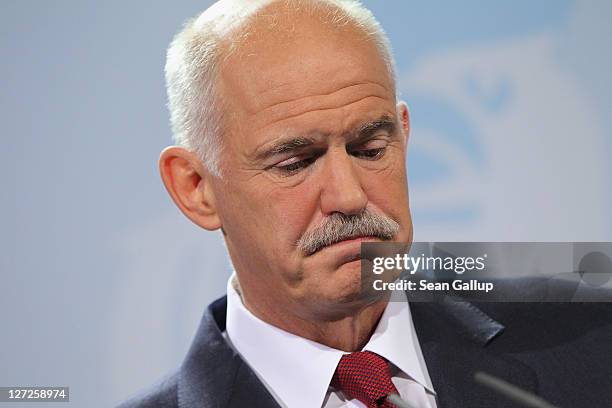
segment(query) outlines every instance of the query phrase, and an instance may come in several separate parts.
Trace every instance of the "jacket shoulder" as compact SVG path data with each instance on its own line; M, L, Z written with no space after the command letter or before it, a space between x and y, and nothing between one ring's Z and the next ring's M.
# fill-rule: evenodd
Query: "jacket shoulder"
M178 373L172 373L151 387L135 395L117 406L117 408L176 408L178 405L177 391L178 377Z

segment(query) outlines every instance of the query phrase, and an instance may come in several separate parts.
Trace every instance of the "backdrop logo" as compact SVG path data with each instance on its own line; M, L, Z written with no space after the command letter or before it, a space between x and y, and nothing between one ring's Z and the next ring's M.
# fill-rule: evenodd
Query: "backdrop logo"
M558 58L562 45L561 39L552 35L535 35L530 37L442 52L422 59L400 78L401 95L410 106L412 127L407 163L416 233L421 240L476 240L483 239L565 241L606 239L610 217L606 204L609 187L606 183L606 145L597 106L583 91L580 83L565 70Z

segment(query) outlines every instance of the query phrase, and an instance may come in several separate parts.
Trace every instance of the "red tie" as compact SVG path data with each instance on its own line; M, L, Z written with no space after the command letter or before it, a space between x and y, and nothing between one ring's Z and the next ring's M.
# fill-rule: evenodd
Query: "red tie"
M352 399L357 399L362 402L369 408L375 408L379 407L390 408L396 407L392 403L385 400L389 394L399 394L396 388L392 383L390 369L385 359L377 354L367 351L344 355L341 359L332 378L332 386L342 391L347 398Z

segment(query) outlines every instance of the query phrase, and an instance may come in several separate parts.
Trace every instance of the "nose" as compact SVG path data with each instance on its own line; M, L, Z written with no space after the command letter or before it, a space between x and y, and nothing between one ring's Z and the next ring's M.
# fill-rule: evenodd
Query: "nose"
M343 148L341 150L329 155L322 174L321 207L323 214L328 215L337 212L347 215L352 215L361 213L366 207L368 199L366 194L363 188L358 174L359 170L354 163L352 159Z

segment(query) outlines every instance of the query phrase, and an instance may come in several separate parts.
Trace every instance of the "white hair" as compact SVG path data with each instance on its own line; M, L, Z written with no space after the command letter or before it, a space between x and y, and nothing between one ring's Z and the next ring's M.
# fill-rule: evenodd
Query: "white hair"
M166 84L172 129L175 143L195 153L213 175L220 177L221 173L219 164L222 147L223 121L223 100L218 89L218 69L230 31L238 28L239 34L232 33L232 38L247 38L249 27L247 20L263 7L277 0L220 0L197 17L187 21L182 30L175 36L168 49L165 70ZM280 0L298 10L323 17L325 22L335 27L351 25L359 29L378 49L393 81L395 81L395 67L389 40L382 28L371 12L356 0Z

